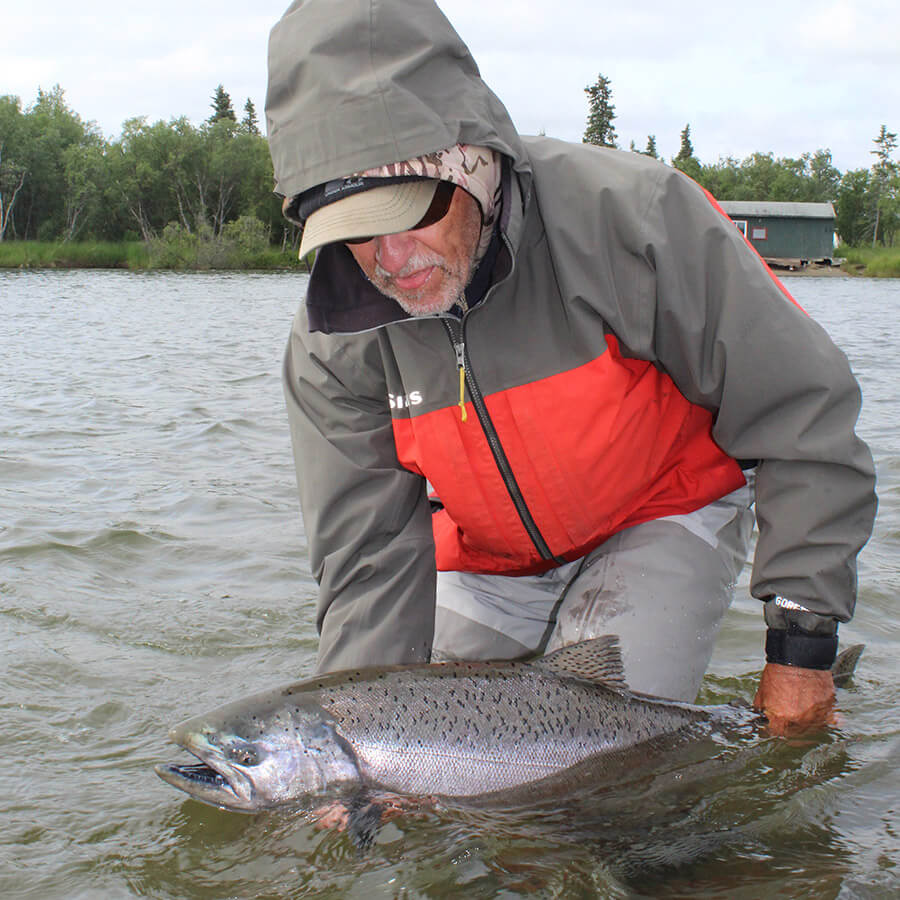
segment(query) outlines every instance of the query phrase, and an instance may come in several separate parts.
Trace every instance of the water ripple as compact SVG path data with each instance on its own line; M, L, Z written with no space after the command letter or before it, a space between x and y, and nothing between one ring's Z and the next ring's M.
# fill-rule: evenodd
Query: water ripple
M807 742L713 740L708 756L600 794L589 785L568 803L508 811L437 808L391 822L362 857L341 834L315 831L303 808L243 817L182 800L152 774L152 765L176 752L165 736L173 723L228 699L308 675L315 663L315 591L299 514L279 370L285 338L307 278L294 275L190 275L114 272L0 272L0 356L16 360L16 378L0 376L0 682L6 767L3 771L0 896L45 898L374 897L621 897L896 896L898 892L897 784L900 767L900 668L896 598L900 592L900 401L896 393L900 283L805 279L790 285L800 301L841 342L861 380L865 399L859 429L876 454L881 505L875 536L860 557L860 611L841 636L868 644L854 684L840 694L841 725ZM710 703L752 699L760 663L761 615L743 572L700 699Z

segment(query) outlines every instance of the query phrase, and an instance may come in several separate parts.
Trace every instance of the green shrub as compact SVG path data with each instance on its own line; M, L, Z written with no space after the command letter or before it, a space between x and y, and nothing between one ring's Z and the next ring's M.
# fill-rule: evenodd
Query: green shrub
M153 268L210 270L208 269L264 269L294 267L300 265L295 256L270 246L268 228L254 216L243 216L233 222L227 223L217 236L209 225L203 224L195 231L189 231L180 223L170 223L159 236L149 242L149 265Z
M900 277L900 247L877 247L873 248L869 246L851 247L841 245L835 254L846 259L845 270L871 277Z

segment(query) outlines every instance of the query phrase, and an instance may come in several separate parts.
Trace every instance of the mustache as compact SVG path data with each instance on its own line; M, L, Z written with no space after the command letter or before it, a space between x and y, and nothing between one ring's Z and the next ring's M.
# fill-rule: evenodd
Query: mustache
M376 259L374 266L374 274L381 279L388 282L398 278L404 278L425 267L433 266L447 271L447 267L444 259L438 254L419 251L408 259L407 263L399 271L389 272L384 269Z

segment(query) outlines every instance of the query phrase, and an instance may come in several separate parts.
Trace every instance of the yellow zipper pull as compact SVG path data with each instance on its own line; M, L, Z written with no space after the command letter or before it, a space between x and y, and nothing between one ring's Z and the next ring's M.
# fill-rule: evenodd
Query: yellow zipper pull
M467 418L467 413L465 405L465 371L463 366L459 366L459 402L461 421L465 422Z
M459 375L459 398L458 405L460 410L461 422L467 421L467 413L465 403L465 373L464 350L464 344L460 342L454 344Z

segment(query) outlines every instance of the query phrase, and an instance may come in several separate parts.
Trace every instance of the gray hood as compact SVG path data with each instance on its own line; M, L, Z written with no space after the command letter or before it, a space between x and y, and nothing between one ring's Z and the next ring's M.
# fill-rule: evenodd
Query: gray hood
M429 0L296 0L272 30L269 45L269 80L266 105L268 139L274 167L277 194L292 196L331 179L443 149L461 143L489 146L511 158L524 196L529 194L531 165L505 107L482 80L470 52L439 8Z

